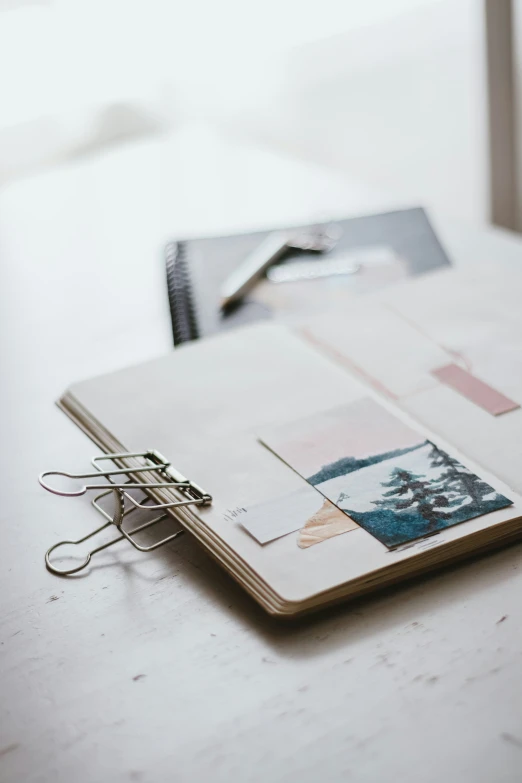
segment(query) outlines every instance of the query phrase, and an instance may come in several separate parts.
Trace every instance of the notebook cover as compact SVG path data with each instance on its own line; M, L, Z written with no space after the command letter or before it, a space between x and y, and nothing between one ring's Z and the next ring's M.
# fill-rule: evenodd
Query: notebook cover
M197 318L199 336L204 336L252 322L268 319L278 315L283 306L279 301L271 301L271 297L261 297L255 289L242 303L223 316L219 309L220 287L229 274L254 250L270 231L259 231L228 236L182 240ZM340 257L350 251L375 246L384 246L389 248L404 262L406 275L416 276L451 264L422 207L408 209L329 222L322 225L334 225L340 229L340 237L335 248L328 255L329 259ZM320 303L321 298L327 303L332 290L332 280L306 282L306 295L303 299L303 305L308 306L310 295L315 299L314 306ZM318 259L313 253L299 253L299 259ZM170 287L177 287L172 272L170 278ZM284 260L291 260L297 253L289 253ZM171 310L175 299L171 296Z

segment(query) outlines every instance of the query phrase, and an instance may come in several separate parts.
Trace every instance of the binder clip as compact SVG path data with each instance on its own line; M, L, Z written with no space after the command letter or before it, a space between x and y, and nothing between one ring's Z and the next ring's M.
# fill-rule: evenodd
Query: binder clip
M203 506L212 503L212 497L195 483L187 479L178 471L156 449L143 452L127 452L107 454L95 457L90 461L95 471L79 474L53 470L40 473L39 484L51 493L67 497L78 497L90 491L99 491L91 502L106 522L78 540L62 540L51 546L44 555L47 569L54 574L64 576L77 573L88 566L93 555L126 538L140 552L149 552L171 541L185 531L179 530L148 546L138 544L135 535L156 525L170 516L165 510L186 506ZM60 568L51 561L52 552L65 545L79 545L111 526L115 526L119 535L89 551L81 564L69 569ZM82 481L98 478L106 479L108 483L85 483L78 489L61 489L48 483L48 478L53 476ZM151 512L160 511L159 515L129 530L123 528L123 521L138 509L144 509ZM172 490L181 498L173 501L150 504L147 491L153 489L161 491ZM101 502L103 498L113 494L115 508L112 515L106 511ZM116 466L123 465L130 460L134 463L130 466L103 470L100 463L111 460ZM129 490L139 490L145 497L141 500L137 499Z

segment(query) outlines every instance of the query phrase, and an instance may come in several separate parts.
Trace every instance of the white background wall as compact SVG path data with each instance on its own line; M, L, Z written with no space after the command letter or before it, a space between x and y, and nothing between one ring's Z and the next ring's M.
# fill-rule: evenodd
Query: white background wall
M0 183L29 174L64 157L115 142L126 136L157 132L196 121L219 126L232 135L240 135L319 163L413 201L431 205L464 219L486 220L488 200L483 19L481 0L295 0L264 0L259 3L229 0L0 0Z
M248 96L236 120L253 134L376 185L401 194L404 198L432 205L465 220L486 220L488 216L488 169L485 58L482 4L476 0L443 0L439 2L423 2L394 17L342 31L330 37L304 43L287 53L278 89L261 105L254 106Z

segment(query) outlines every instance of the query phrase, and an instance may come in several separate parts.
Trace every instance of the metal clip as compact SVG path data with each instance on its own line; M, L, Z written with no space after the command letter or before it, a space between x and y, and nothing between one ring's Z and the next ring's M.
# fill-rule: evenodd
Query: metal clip
M157 524L169 516L166 512L128 531L122 528L124 518L138 509L144 509L149 511L193 505L206 505L212 503L212 497L193 482L187 479L180 473L157 451L150 450L145 452L128 452L108 454L92 458L92 463L97 471L80 474L73 474L63 471L46 471L39 475L39 482L46 490L62 496L71 497L80 496L91 490L96 490L108 486L99 483L85 484L78 490L61 490L52 486L45 480L47 476L61 476L72 479L87 479L99 476L105 478L110 482L110 486L95 497L92 502L93 506L104 516L107 522L82 538L75 540L63 540L50 547L45 556L46 567L53 573L59 575L68 575L76 573L88 566L93 555L115 544L125 538L138 550L144 552L151 551L171 541L185 531L179 530L148 546L142 546L133 538L136 534ZM65 570L51 563L51 554L60 547L66 545L78 545L100 533L113 524L119 532L118 536L90 551L80 565ZM128 490L137 489L145 491L152 488L161 489L174 488L185 499L164 503L139 502ZM146 460L147 464L102 471L97 464L108 459L120 464L125 459ZM110 494L114 495L116 505L113 517L101 506L99 501ZM147 474L159 474L163 480L159 482L139 482L135 480L135 474ZM112 476L128 476L127 482L122 483L114 483ZM124 508L126 499L132 504L131 508Z

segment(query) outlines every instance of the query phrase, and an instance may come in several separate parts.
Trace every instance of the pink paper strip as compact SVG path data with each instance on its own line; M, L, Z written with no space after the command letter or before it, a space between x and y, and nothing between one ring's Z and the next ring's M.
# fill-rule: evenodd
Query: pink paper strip
M452 363L434 370L430 373L443 383L457 391L469 400L495 416L517 409L520 405L507 397L456 364Z

